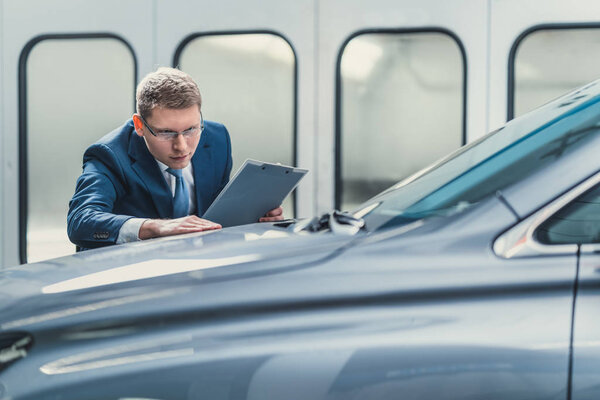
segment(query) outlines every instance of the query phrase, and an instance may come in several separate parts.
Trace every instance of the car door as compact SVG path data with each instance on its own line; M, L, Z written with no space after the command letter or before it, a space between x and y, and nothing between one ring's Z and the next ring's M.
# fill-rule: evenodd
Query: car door
M598 253L600 247L600 173L596 173L550 205L530 219L540 216L539 223L531 223L528 228L531 233L528 237L534 245L525 247L541 249L558 254L565 251L574 250L578 255L576 284L573 289L574 298L573 307L573 323L569 351L569 369L568 386L571 400L596 399L600 394L600 324L595 317L600 306L600 257Z
M597 316L600 305L600 183L596 186L570 206L568 215L563 216L573 225L571 234L578 236L581 243L578 270L578 278L575 290L576 298L574 309L573 337L572 342L572 400L595 399L600 396L600 323Z
M582 245L579 266L579 276L577 288L573 336L572 365L572 400L597 399L600 395L600 323L598 319L598 311L600 307L600 256L598 252L600 245Z

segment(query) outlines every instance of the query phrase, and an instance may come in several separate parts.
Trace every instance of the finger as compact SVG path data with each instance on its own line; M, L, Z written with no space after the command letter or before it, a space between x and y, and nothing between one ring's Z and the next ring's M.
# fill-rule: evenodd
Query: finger
M219 224L209 220L204 219L200 219L196 222L203 225L217 225L221 226Z
M202 224L199 224L198 226L209 229L220 229L221 227L221 225L214 223L206 223Z
M189 216L194 218L191 220L195 223L210 224L214 224L218 225L218 224L214 222L207 219L205 219L198 217L194 215L195 216Z
M283 210L281 206L279 207L269 211L265 216L266 217L274 217L279 216L283 214Z
M220 225L200 226L196 226L185 228L183 228L180 233L185 233L200 232L220 229L221 227Z
M206 231L217 230L221 228L214 226L203 226L201 227L196 227L190 230L192 232L201 232Z
M209 221L203 220L203 221L196 224L194 225L197 227L203 229L219 229L223 227L219 224Z
M180 222L180 226L192 227L197 226L203 226L216 225L220 227L222 227L220 225L216 223L209 220L200 218L194 215L189 215L191 216L182 217Z

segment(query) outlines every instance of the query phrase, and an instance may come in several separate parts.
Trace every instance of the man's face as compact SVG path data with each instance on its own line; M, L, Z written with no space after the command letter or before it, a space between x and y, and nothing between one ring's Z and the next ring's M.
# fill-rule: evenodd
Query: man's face
M137 115L133 117L136 131L138 135L144 138L149 151L155 158L173 169L181 169L186 167L189 163L198 145L201 135L197 134L187 138L182 135L177 135L172 140L163 141L152 134ZM191 128L200 127L201 119L198 106L194 105L185 109L180 109L154 108L150 117L146 118L146 122L152 129L156 133L163 131L182 132Z

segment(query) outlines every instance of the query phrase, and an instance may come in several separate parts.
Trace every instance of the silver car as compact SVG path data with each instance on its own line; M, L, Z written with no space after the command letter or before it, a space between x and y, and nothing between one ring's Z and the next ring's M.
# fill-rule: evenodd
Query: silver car
M590 84L513 121L371 199L352 213L331 213L293 223L258 224L106 248L6 270L0 274L0 399L451 399L600 399L600 302L600 81Z

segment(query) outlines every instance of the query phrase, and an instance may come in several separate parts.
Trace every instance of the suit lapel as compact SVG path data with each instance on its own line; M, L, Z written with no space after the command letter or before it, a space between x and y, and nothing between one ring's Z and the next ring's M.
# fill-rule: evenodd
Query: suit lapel
M143 138L133 132L130 142L129 149L129 156L133 159L132 168L145 185L161 218L172 218L173 202L171 191L158 166L156 161L148 150Z
M207 135L203 135L192 159L196 200L196 212L198 216L202 216L210 204L212 198L213 188L211 187L214 181L214 171L212 167L210 146L207 140Z

